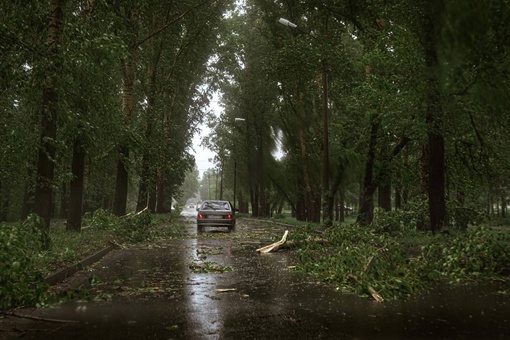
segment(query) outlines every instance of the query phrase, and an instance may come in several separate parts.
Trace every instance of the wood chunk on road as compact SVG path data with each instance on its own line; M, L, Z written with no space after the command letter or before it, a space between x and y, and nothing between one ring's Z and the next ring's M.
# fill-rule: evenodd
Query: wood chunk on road
M262 247L256 250L257 252L262 253L267 253L277 251L279 250L281 246L285 244L287 239L288 234L288 230L286 230L281 240L272 244Z

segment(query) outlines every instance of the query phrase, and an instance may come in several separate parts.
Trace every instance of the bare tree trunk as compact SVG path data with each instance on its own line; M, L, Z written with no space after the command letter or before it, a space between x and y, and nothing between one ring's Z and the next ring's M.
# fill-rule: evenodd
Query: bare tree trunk
M424 9L425 17L423 31L425 60L429 77L427 87L428 92L427 97L426 122L428 126L428 138L427 147L429 152L428 173L428 192L429 206L430 228L433 233L440 231L444 226L446 219L445 178L445 157L444 138L441 131L441 123L442 111L439 84L437 77L437 70L439 63L437 49L437 45L440 35L442 15L444 11L444 1L440 0L435 0L426 3Z
M126 214L126 209L128 189L128 182L129 178L128 174L127 163L129 159L129 148L125 139L118 148L118 154L115 193L113 207L113 213L118 216L122 216ZM123 69L124 73L123 78L122 103L122 110L128 121L130 121L132 116L134 97L135 62L134 61L134 51L131 51L131 53L123 63Z
M339 192L339 222L341 223L345 222L345 189L342 188Z
M257 185L256 185L254 189L250 188L250 191L252 199L252 216L255 217L259 217L259 189Z
M149 171L147 161L145 157L143 157L142 162L140 178L139 185L137 201L136 210L138 212L142 210L147 207L148 203L148 177L148 173Z
M8 215L10 203L10 195L9 184L4 181L0 180L0 222L3 222L8 220Z
M151 210L156 212L157 213L165 213L166 211L165 206L164 208L165 196L165 187L164 174L162 170L160 170L159 172L158 170L157 182L156 195L153 195L149 194L149 206ZM155 201L155 208L154 210L153 203ZM155 200L151 200L151 198L155 198Z
M402 195L400 186L396 186L394 190L394 201L395 201L394 205L396 210L401 210L402 208Z
M68 230L81 231L83 198L84 185L85 163L86 153L84 144L81 137L76 137L73 144L72 171L73 177L70 184L70 189L69 212L66 229Z
M369 225L372 223L374 215L373 209L374 209L373 197L376 187L373 177L373 171L375 160L375 151L377 143L377 136L379 128L379 124L374 113L371 117L371 128L369 140L369 146L365 168L365 173L364 177L360 210L358 217L358 222L363 225Z
M54 165L56 153L56 149L55 144L57 129L58 95L58 71L61 67L60 54L59 48L61 44L61 40L63 23L63 9L61 0L50 0L47 44L50 54L46 69L46 73L42 91L42 102L40 110L41 124L40 144L38 156L35 197L35 213L43 218L46 228L49 229L52 215L53 205L53 194L52 187L54 176Z
M382 185L379 185L378 190L378 206L386 211L391 211L391 185L390 185L386 183Z

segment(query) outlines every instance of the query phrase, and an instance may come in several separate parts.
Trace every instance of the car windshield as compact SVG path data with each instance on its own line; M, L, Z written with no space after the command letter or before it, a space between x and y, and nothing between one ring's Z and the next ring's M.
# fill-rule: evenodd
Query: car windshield
M216 202L213 201L209 202L204 202L201 208L203 210L230 210L230 206L228 202Z

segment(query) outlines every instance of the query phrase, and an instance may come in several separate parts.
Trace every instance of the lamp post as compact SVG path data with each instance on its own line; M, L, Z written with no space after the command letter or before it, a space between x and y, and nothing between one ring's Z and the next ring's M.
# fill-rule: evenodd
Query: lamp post
M236 210L236 186L237 168L237 156L234 161L234 179L233 198L233 203L234 213ZM245 121L245 119L243 118L237 118L237 116L234 120L235 124L236 122Z
M329 191L329 183L330 175L329 171L330 167L329 156L329 146L328 101L328 64L327 59L323 57L321 61L322 71L322 82L323 94L322 117L323 139L323 153L322 176L322 199L323 221L328 225L332 223L332 207L333 201ZM284 18L280 18L278 22L283 25L297 30L317 40L317 38L310 34L299 29L297 25Z

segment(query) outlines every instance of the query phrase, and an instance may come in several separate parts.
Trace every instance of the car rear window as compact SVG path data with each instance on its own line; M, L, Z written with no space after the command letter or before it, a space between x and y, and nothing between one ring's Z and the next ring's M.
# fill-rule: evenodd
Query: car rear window
M201 208L203 210L230 210L230 206L228 202L204 202Z

